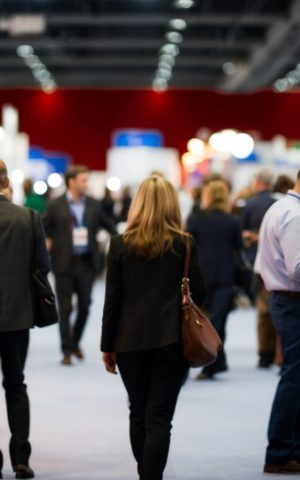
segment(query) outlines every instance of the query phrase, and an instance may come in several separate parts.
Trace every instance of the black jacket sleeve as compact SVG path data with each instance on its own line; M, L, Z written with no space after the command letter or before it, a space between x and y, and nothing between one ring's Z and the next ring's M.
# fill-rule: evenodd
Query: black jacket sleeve
M117 241L117 237L113 237L111 240L107 261L107 265L106 288L104 305L102 323L101 350L105 352L112 352L114 347L119 317L121 308L123 292L122 289L122 266Z
M202 274L201 267L199 263L199 259L195 242L193 238L191 238L191 252L189 272L189 280L191 296L196 305L201 306L205 300L206 294L206 288L204 279Z
M35 268L37 268L41 271L46 274L50 271L50 261L48 253L46 248L44 228L40 216L36 212L32 211L33 231L34 238L33 239L34 258L34 262Z

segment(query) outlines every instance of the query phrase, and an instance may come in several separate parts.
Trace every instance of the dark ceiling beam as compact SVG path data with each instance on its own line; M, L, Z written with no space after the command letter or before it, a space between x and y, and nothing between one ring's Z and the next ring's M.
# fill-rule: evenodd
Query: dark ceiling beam
M52 39L45 37L18 37L18 39L14 38L5 38L0 40L0 50L15 49L20 45L24 43L32 45L36 49L40 50L73 49L88 49L111 50L115 49L122 50L133 50L150 49L159 50L165 42L163 39L147 38L126 38L122 37L118 38L103 38L99 37L89 38L82 38ZM238 42L227 42L225 45L223 39L191 39L185 38L180 48L188 49L211 48L216 48L225 49L227 48L240 50L245 49L247 50L252 48L256 45L261 45L261 42L246 40L241 40Z
M46 21L49 26L61 27L68 26L87 26L85 27L98 26L110 27L119 26L129 27L144 26L166 26L169 21L173 18L179 17L184 19L189 26L205 26L210 25L225 26L238 20L239 24L243 26L267 26L282 19L282 16L269 14L231 15L225 14L196 14L191 15L183 14L164 14L160 13L156 14L114 14L110 15L106 14L94 14L67 13L65 14L46 14Z
M78 71L76 72L72 72L56 73L54 76L59 85L68 84L71 86L73 84L84 84L96 81L108 82L112 80L118 80L120 86L124 80L133 84L137 84L141 81L146 81L150 86L154 76L154 71L153 75L149 72L128 72L124 73L124 71L116 72L107 71L101 72L90 72L86 74L83 72ZM182 72L178 72L170 82L189 82L192 78L194 82L201 81L213 78L217 79L217 74L215 75L211 72L198 72L193 74ZM0 80L8 85L19 81L22 85L23 78L17 72L11 72L5 75L1 74ZM24 79L29 80L31 80L34 85L34 77L28 72Z
M220 88L229 91L241 91L262 88L273 83L284 68L288 68L293 58L295 58L300 47L299 31L300 17L300 0L294 0L291 5L289 15L287 20L278 22L269 28L265 43L262 47L254 47L251 53L249 63L239 66L235 75L220 83Z
M56 55L54 56L40 55L41 61L48 67L84 68L91 67L125 67L129 68L134 67L151 67L156 68L158 64L158 56L154 55L143 57L136 55L117 55L104 57L98 56L72 57L65 55ZM222 66L228 59L228 55L212 57L193 55L185 55L177 57L174 69L183 68L211 67L218 66ZM1 62L1 66L2 72L4 69L23 68L27 68L22 59L16 56L2 57ZM230 59L240 61L238 57L231 56Z

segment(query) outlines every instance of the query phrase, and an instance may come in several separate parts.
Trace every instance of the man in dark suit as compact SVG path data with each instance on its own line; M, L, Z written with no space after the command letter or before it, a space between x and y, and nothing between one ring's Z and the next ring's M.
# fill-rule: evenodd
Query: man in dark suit
M33 245L35 245L36 255L39 261L39 268L47 272L49 271L49 261L45 246L45 241L41 223L37 224L36 236L34 239L30 211L24 208L14 205L6 198L4 191L9 185L6 166L0 159L0 356L3 375L3 384L5 391L9 426L11 433L9 449L12 466L16 474L16 478L34 478L34 473L29 464L31 449L29 441L29 401L24 380L24 369L29 343L29 329L34 326L31 290L31 268L33 253ZM0 478L2 478L2 471L3 458L0 450Z
M259 230L263 219L266 212L275 201L272 192L272 172L267 169L261 169L255 175L252 187L255 193L246 203L242 216L243 235L246 247L245 252L252 267L256 256ZM255 300L257 312L258 346L258 353L259 357L258 368L269 368L273 363L275 358L276 342L276 333L272 321L269 309L269 295L260 276L256 274L255 279Z
M114 222L105 216L101 207L100 202L86 195L88 176L88 169L84 166L78 165L72 167L66 172L65 177L67 192L49 203L44 216L44 223L47 239L48 247L51 253L52 266L55 277L57 298L59 307L61 344L63 354L62 365L72 365L72 354L79 359L83 359L83 353L79 345L88 316L92 287L95 275L100 266L100 255L96 239L97 231L102 227L112 234L116 233ZM77 316L72 329L70 325L70 318L72 311L72 298L74 292L77 296L78 303Z

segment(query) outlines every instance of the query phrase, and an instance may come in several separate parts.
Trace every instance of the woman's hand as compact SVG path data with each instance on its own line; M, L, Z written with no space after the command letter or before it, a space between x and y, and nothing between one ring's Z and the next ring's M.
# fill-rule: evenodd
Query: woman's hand
M116 367L116 354L113 352L104 352L102 356L102 359L106 370L110 373L117 374Z

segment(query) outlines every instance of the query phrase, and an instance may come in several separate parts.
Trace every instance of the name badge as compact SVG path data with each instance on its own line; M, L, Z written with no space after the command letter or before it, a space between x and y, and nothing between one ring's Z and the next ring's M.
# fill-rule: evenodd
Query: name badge
M76 247L87 247L88 245L88 231L87 227L74 227L73 230L73 246Z

